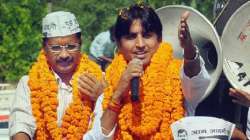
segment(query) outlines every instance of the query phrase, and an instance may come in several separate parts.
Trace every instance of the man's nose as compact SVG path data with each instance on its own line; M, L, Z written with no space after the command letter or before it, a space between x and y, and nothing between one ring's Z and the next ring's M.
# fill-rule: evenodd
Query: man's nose
M70 59L70 53L69 55L68 51L64 48L63 47L59 55L60 59L67 60L69 57Z
M145 43L144 38L140 35L139 35L136 40L136 47L139 48L144 48L145 47Z

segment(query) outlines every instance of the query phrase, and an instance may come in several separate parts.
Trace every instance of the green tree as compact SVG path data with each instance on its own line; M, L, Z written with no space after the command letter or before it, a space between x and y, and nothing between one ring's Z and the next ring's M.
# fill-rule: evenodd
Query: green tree
M18 1L12 0L2 0L0 4L0 55L0 81L5 82L17 81L20 77L25 74L36 57L41 47L41 19L44 15L46 10L45 6L46 2L35 0L22 0Z

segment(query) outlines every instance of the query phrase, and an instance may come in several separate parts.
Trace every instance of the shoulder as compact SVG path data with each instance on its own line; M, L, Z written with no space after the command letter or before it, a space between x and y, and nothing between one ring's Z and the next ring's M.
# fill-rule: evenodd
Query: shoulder
M104 43L110 40L110 32L108 31L103 32L99 33L96 37L97 40L101 42L105 42Z
M29 76L27 75L25 75L21 77L18 83L21 84L19 83L24 84L28 84Z
M29 76L27 75L23 76L22 76L19 81L16 89L16 93L21 92L27 92L28 94L29 90L30 92L28 84L29 78Z

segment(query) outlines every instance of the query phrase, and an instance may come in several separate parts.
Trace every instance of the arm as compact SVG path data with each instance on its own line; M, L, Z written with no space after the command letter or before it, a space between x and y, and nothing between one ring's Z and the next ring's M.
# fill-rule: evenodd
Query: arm
M34 135L36 127L35 125L35 121L32 115L32 111L30 101L30 92L27 83L28 79L27 75L26 77L24 77L19 81L13 101L10 111L9 130L9 134L12 140L31 140Z
M78 79L78 87L81 94L86 97L86 96L90 98L94 103L95 101L95 108L93 113L94 115L94 121L89 123L93 126L85 135L84 133L83 139L86 140L112 140L114 134L115 128L111 131L107 133L103 133L102 130L101 122L100 122L102 114L103 114L102 105L103 95L99 95L103 92L103 88L104 88L106 84L103 75L103 79L100 81L97 80L93 75L87 73L80 75Z
M101 118L101 122L102 132L107 135L108 134L112 131L112 128L113 130L118 120L118 113L120 112L116 112L112 110L108 109L106 109ZM111 100L115 100L115 101L120 103L122 99L118 96L115 95L123 94L121 93L116 93L120 91L118 91L114 93L115 96L111 98L113 99Z
M197 52L197 48L194 45L190 34L189 29L187 22L187 20L189 16L190 13L189 12L185 12L181 15L181 19L178 31L179 39L181 47L184 49L184 71L187 76L191 78L199 73L201 69L200 64L199 56Z
M142 75L143 71L143 65L142 61L137 59L134 59L129 62L127 67L125 71L123 73L118 83L118 85L116 89L113 94L112 98L109 104L109 105L113 103L118 104L121 106L122 106L122 101L124 96L125 97L128 89L130 86L129 87L130 82L133 77L139 77ZM115 110L108 107L101 118L101 125L103 133L106 134L110 133L114 128L117 122L119 111L120 110Z
M210 82L211 79L210 76L205 68L204 63L204 62L201 57L200 60L200 64L201 70L199 74L191 78L186 75L183 68L181 71L181 79L183 92L185 99L185 107L187 112L186 112L189 117L189 115L193 116L195 112L195 110L198 105L203 99Z
M189 29L187 22L187 20L189 16L189 12L184 12L181 17L181 19L179 27L179 39L181 47L184 49L184 64L183 68L182 75L181 75L183 92L186 100L185 101L185 105L187 112L188 115L194 115L195 110L198 105L201 101L203 97L210 82L210 78L204 66L204 62L200 60L202 60L202 59L197 51L197 49L194 45L190 34Z
M115 130L115 126L109 133L103 133L103 132L101 124L101 117L103 113L102 106L103 95L101 95L97 100L96 105L94 111L94 121L92 122L93 126L88 132L84 135L83 140L112 140L114 135Z

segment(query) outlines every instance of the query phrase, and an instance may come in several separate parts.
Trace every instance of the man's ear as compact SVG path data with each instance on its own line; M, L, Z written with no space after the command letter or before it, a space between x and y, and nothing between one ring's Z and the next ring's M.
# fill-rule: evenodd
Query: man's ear
M41 48L45 53L46 55L46 51L45 48L46 50L45 46L46 47L45 43L42 43L42 48Z
M116 47L116 52L119 53L120 51L121 43L118 41L116 41L117 46Z
M160 42L162 42L162 37L158 37L157 41L158 40Z
M48 39L47 38L43 38L42 41L42 45L43 49L45 49Z

